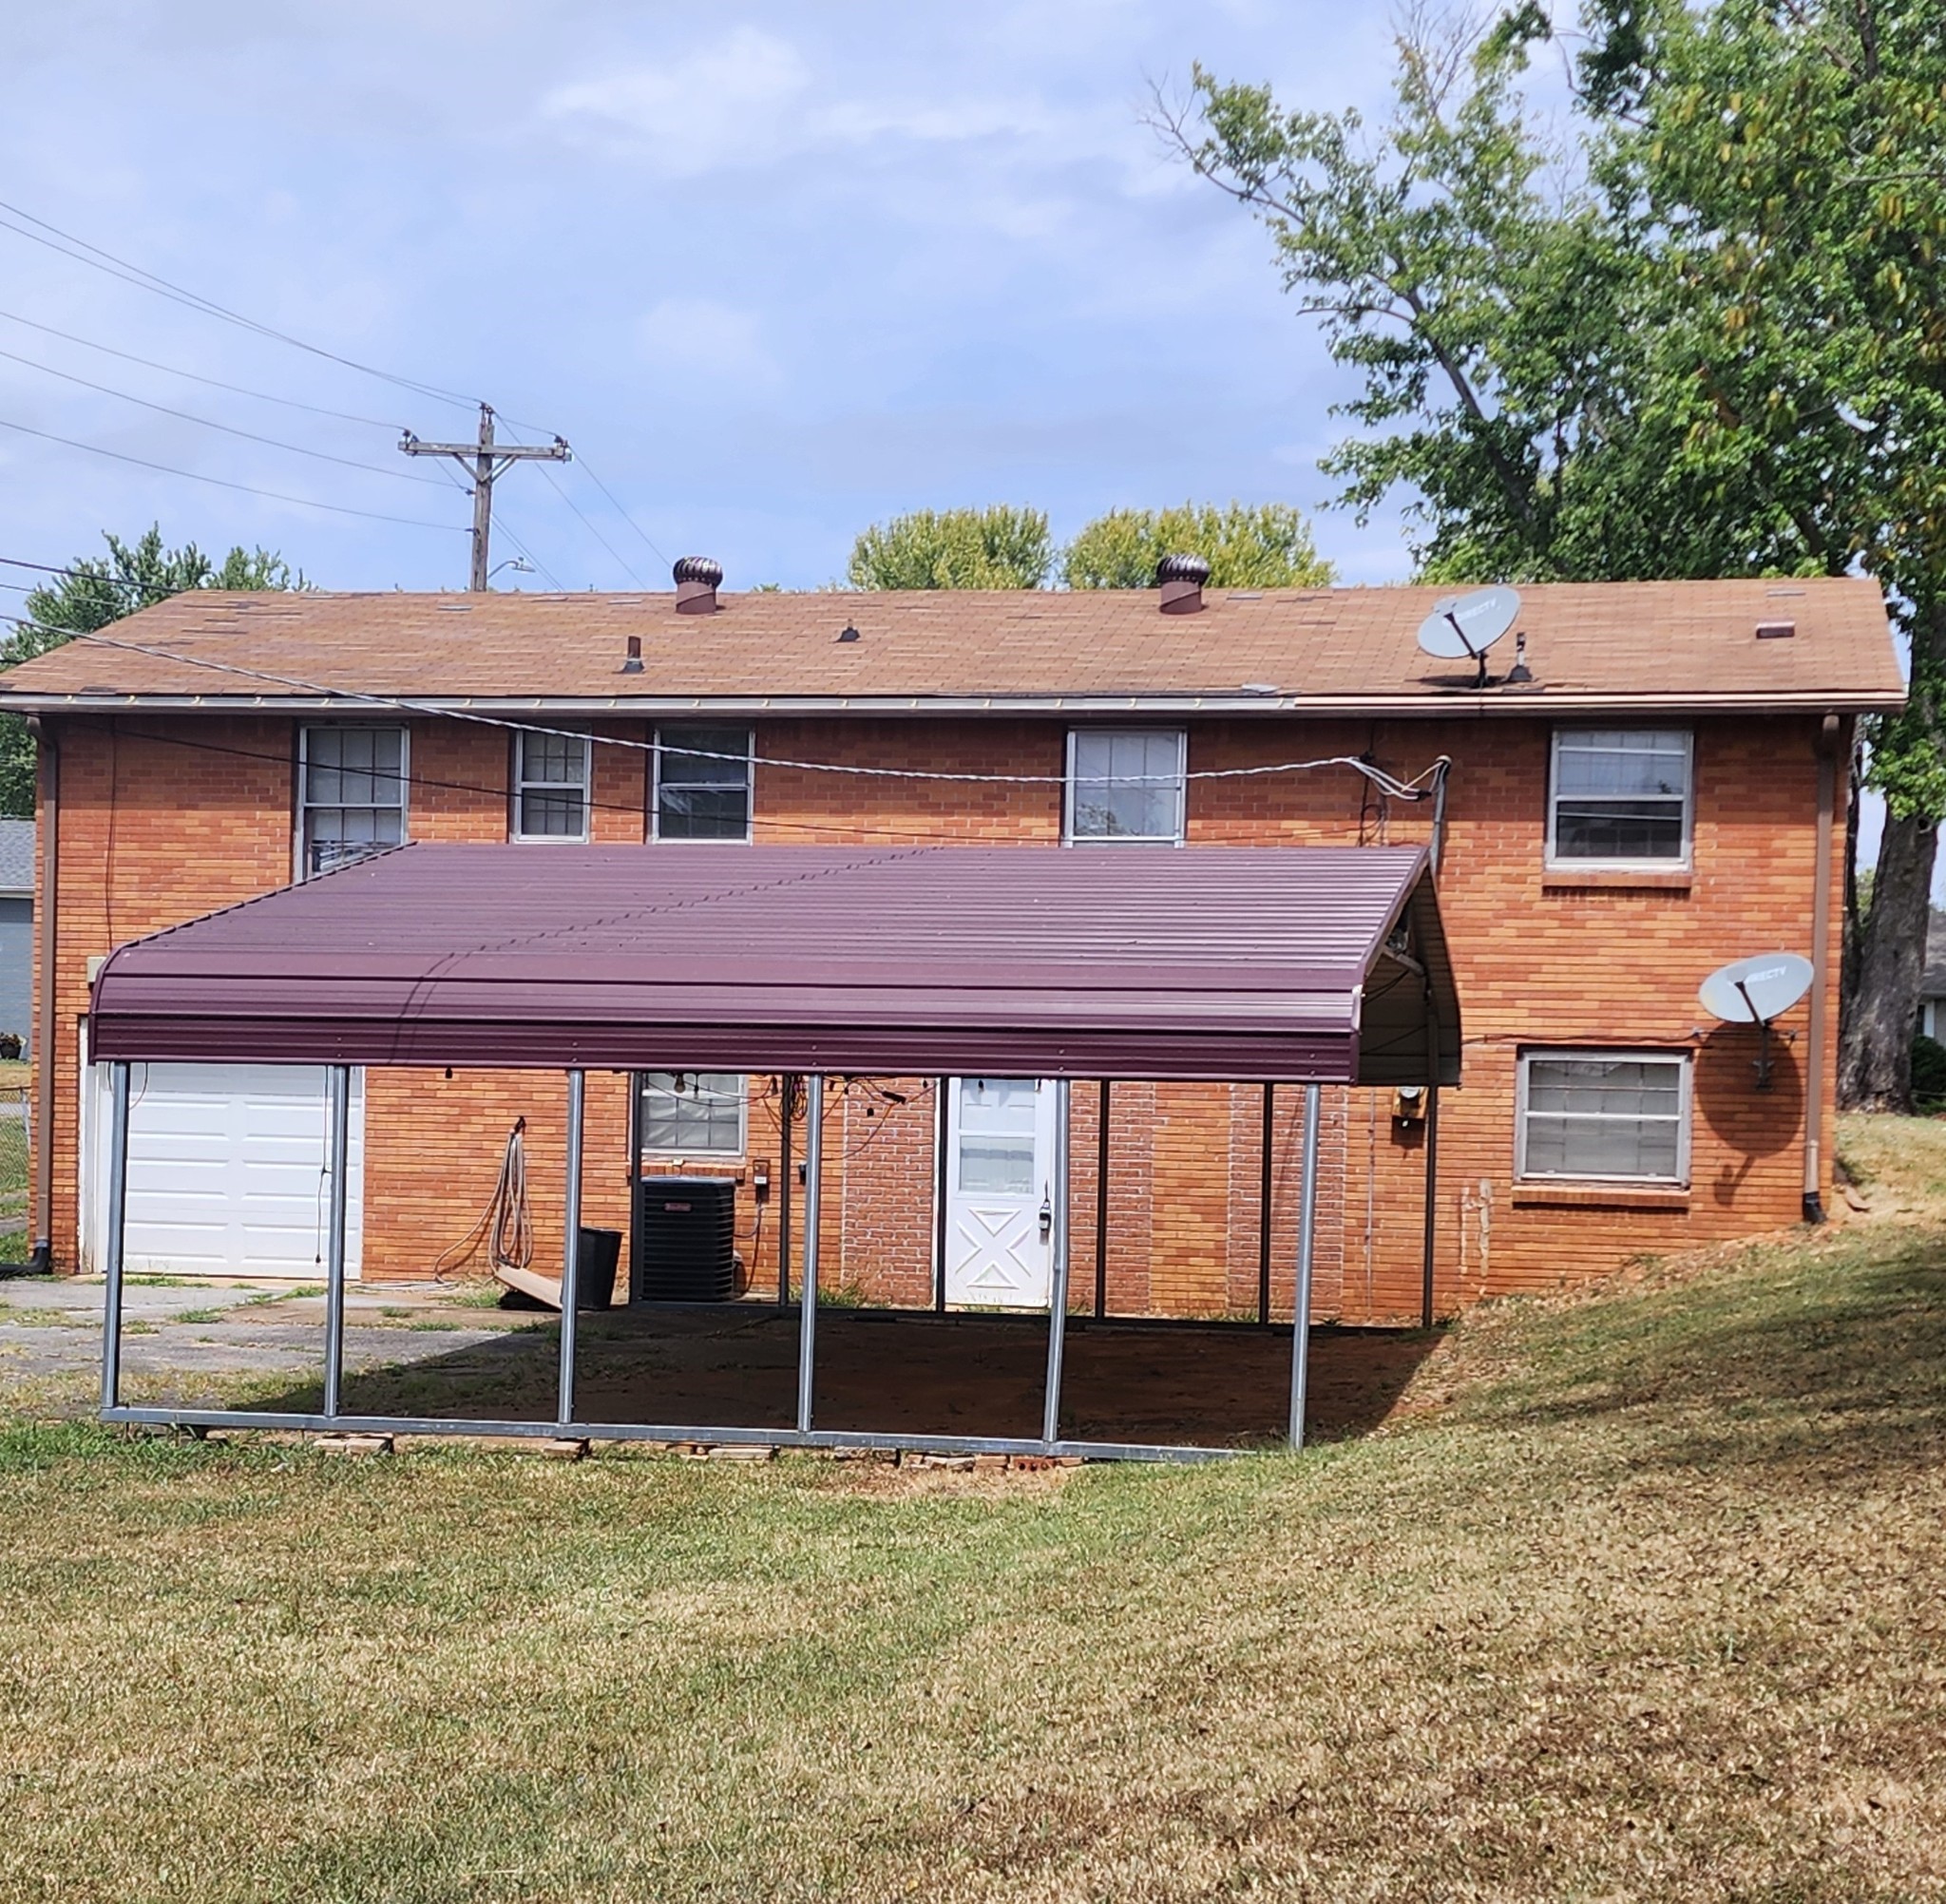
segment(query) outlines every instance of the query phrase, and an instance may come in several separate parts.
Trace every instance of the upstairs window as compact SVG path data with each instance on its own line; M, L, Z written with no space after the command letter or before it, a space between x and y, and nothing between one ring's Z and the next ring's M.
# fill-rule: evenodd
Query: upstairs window
M586 841L589 835L591 744L585 736L521 732L516 736L515 838L520 841Z
M310 878L406 841L408 735L404 726L329 726L308 727L300 731L299 877Z
M686 726L660 729L657 735L652 837L658 841L748 842L752 835L754 735L748 728Z
M1690 849L1692 762L1691 735L1685 730L1562 730L1555 733L1548 847L1549 862L1586 865L1688 864Z
M1518 1175L1527 1178L1603 1179L1677 1185L1688 1181L1689 1104L1688 1059L1680 1054L1573 1051L1526 1053L1521 1056L1518 1104Z
M1068 844L1181 844L1184 836L1186 736L1181 730L1082 730L1070 733L1065 837Z
M746 1078L739 1074L671 1073L649 1072L639 1075L640 1093L640 1140L643 1152L682 1157L711 1155L741 1156L745 1147Z

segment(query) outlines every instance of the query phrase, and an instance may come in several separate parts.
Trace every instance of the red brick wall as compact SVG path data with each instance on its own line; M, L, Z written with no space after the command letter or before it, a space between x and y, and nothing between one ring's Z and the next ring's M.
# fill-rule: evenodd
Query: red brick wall
M1453 756L1440 899L1465 1017L1465 1084L1443 1095L1436 1274L1441 1310L1489 1292L1551 1286L1644 1251L1664 1251L1791 1222L1799 1211L1807 1005L1786 1018L1771 1093L1751 1089L1754 1033L1708 1027L1694 996L1701 975L1733 956L1808 946L1816 807L1815 720L1798 716L1697 721L1694 876L1555 882L1542 866L1550 732L1544 720L1193 723L1188 763L1197 773L1364 752L1396 773L1417 773L1441 752ZM295 732L289 720L121 716L64 719L56 1119L56 1256L74 1262L76 1054L87 960L117 942L281 885L290 877ZM1120 1084L1113 1092L1107 1229L1110 1312L1250 1314L1257 1303L1262 1102L1256 1087ZM773 843L1059 839L1065 727L1058 720L768 721L757 741L766 758L1047 777L1012 785L887 779L760 767L756 836ZM367 1274L421 1276L462 1243L488 1199L512 1119L525 1115L532 1201L544 1262L560 1256L564 1083L557 1075L372 1073L367 1081ZM1516 1056L1525 1043L1694 1050L1692 1190L1634 1195L1517 1186L1514 1177ZM889 1080L903 1106L854 1090L829 1099L824 1244L826 1284L873 1301L929 1302L934 1260L937 1098L928 1080ZM1315 1312L1361 1322L1415 1318L1420 1307L1424 1128L1394 1123L1391 1093L1326 1091ZM1348 768L1193 782L1187 828L1192 844L1423 842L1431 835L1428 805L1381 801ZM411 836L495 842L507 837L510 735L484 725L413 720ZM628 1114L625 1079L589 1076L584 1221L625 1229ZM774 1285L781 1179L773 1081L754 1079L748 1159L768 1158L777 1191L761 1221L748 1188L739 1198L739 1241L754 1282ZM1289 1313L1303 1092L1284 1087L1273 1129L1272 1311ZM1076 1306L1094 1302L1097 1088L1076 1087L1070 1194ZM594 837L617 844L644 839L647 755L604 746L596 752ZM1824 1068L1827 1120L1835 1065L1835 1011ZM617 722L607 732L641 742L647 726ZM802 1191L792 1182L793 1228L802 1247Z

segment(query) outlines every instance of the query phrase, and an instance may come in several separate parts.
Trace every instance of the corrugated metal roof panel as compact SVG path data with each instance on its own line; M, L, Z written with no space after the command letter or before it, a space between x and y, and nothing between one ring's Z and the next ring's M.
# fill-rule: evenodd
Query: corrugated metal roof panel
M1361 1005L1370 975L1401 971L1385 942L1403 919L1430 977L1443 1075L1457 1076L1458 1016L1423 851L1418 848L558 847L412 845L121 948L103 971L93 1002L93 1049L102 1058L810 1071L1258 1079L1358 1077ZM1412 1073L1416 1053L1388 1030L1385 1081Z

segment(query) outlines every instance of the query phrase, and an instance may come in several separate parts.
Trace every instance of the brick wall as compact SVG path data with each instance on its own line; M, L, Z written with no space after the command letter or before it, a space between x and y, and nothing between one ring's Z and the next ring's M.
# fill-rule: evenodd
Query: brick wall
M1213 721L1192 726L1192 773L1365 752L1395 773L1417 773L1441 752L1453 757L1440 895L1465 1019L1464 1086L1443 1094L1435 1262L1438 1306L1587 1276L1636 1252L1664 1251L1791 1222L1799 1211L1808 1004L1785 1018L1770 1093L1753 1090L1754 1032L1709 1026L1694 998L1703 973L1746 952L1808 949L1816 809L1815 720L1792 716L1696 722L1694 875L1550 877L1542 864L1550 735L1545 721ZM296 731L289 720L118 715L63 719L55 1248L74 1263L78 1026L86 1007L87 960L120 942L272 888L290 878ZM1262 1097L1257 1087L1117 1082L1111 1097L1106 1296L1111 1313L1254 1314L1260 1264ZM769 758L1047 777L1002 785L868 778L764 766L756 777L757 838L775 843L1058 841L1065 729L1058 720L768 721L757 747ZM463 1247L492 1190L509 1126L524 1115L541 1260L559 1258L565 1082L554 1074L372 1073L367 1085L367 1274L421 1277ZM1695 1054L1690 1190L1634 1194L1517 1185L1514 1171L1517 1055L1528 1045L1664 1048ZM829 1098L823 1265L828 1285L873 1301L927 1303L934 1284L938 1102L929 1079L887 1080L903 1105L856 1088ZM1415 1318L1420 1307L1425 1129L1394 1121L1391 1093L1326 1091L1315 1312L1362 1322ZM1348 768L1193 782L1187 823L1191 844L1426 842L1429 807L1381 799ZM501 841L508 833L510 735L464 722L412 721L410 831L418 839ZM739 1242L754 1282L774 1285L781 1196L802 1239L802 1190L781 1176L775 1080L753 1079L748 1157L719 1165L740 1174ZM588 1078L584 1221L626 1228L627 1080L600 1073ZM1070 1183L1074 1302L1093 1305L1097 1264L1097 1087L1075 1088ZM1284 1087L1272 1121L1271 1308L1289 1314L1303 1092ZM643 840L648 756L638 748L597 748L593 837L613 844ZM747 1175L766 1158L777 1192L760 1219ZM1835 1067L1835 1011L1824 1067L1827 1117ZM602 731L641 743L648 726L616 722Z

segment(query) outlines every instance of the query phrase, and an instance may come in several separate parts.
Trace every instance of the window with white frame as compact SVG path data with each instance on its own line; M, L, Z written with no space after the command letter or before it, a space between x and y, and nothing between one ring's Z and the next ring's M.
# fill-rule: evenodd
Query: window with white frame
M1186 736L1182 730L1078 730L1070 732L1065 837L1070 844L1180 844L1184 836Z
M1687 1055L1593 1051L1523 1052L1518 1093L1518 1174L1525 1178L1604 1179L1678 1185L1688 1181L1689 1063Z
M644 1152L676 1156L741 1155L745 1147L747 1078L739 1074L677 1073L651 1072L638 1075L640 1096L640 1144Z
M591 742L583 735L522 732L516 734L515 838L521 841L585 841L589 835Z
M408 736L404 726L320 725L300 731L299 875L308 878L403 843L406 837Z
M749 728L685 726L659 729L657 735L652 836L658 841L749 842L752 833L754 734Z
M1550 861L1580 864L1688 863L1690 847L1692 793L1692 737L1687 730L1556 730L1554 740L1548 851Z

